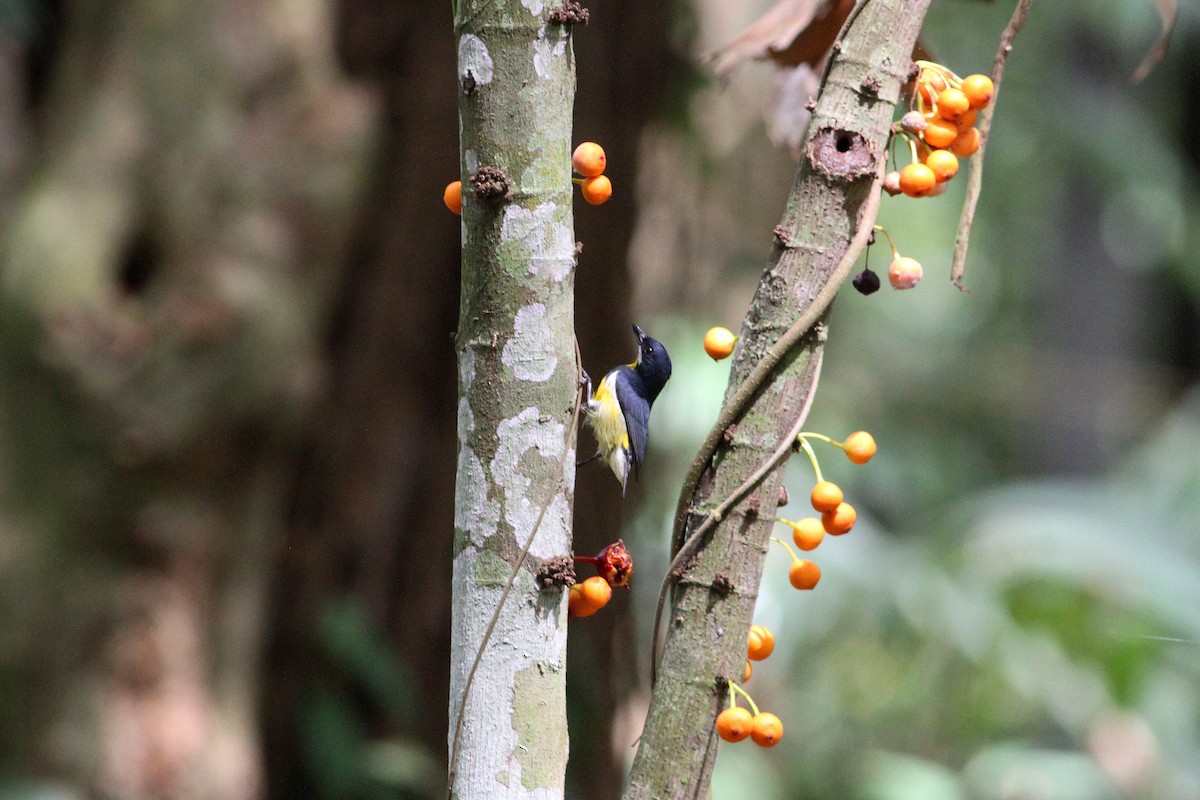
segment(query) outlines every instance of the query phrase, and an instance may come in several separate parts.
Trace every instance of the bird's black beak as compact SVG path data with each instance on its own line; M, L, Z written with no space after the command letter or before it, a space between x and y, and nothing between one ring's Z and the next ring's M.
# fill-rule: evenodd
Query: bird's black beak
M632 326L634 332L638 339L639 345L645 340L646 336L645 332L636 324Z

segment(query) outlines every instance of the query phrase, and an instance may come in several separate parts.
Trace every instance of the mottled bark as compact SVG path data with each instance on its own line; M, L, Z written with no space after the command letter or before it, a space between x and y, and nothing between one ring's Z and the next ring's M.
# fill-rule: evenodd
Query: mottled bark
M929 0L878 0L866 4L842 42L814 111L803 159L767 266L744 324L730 379L726 404L766 351L818 295L841 260L859 226L874 221L860 219L884 152L896 100L911 63L909 57ZM666 618L667 637L648 717L625 796L629 798L704 797L718 750L713 721L725 699L718 678L740 674L782 477L782 467L769 474L750 495L726 514L695 558L682 565ZM726 436L691 497L688 531L769 457L806 409L816 382L825 330L823 321L784 360Z
M575 461L572 421L578 371L573 341L575 248L570 173L571 114L575 83L570 27L549 21L549 8L540 3L461 1L455 18L463 182L463 261L459 326L455 338L459 359L459 457L455 509L450 709L451 767L454 795L461 798L542 797L562 795L567 753L565 702L566 608L562 587L540 592L533 579L538 560L569 553ZM490 640L484 645L486 631L514 568L519 568ZM475 656L484 648L459 721L459 710ZM536 537L523 564L520 553L536 527ZM472 191L472 177L478 190L485 176L491 191Z

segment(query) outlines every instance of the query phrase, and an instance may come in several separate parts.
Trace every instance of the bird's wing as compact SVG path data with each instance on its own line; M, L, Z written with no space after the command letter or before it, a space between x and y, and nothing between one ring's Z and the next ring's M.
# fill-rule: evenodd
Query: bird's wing
M647 400L636 393L633 386L641 380L633 370L627 367L620 367L624 371L629 371L624 380L616 381L616 393L623 415L633 456L632 463L636 474L644 458L648 437L648 425L650 410L650 405Z

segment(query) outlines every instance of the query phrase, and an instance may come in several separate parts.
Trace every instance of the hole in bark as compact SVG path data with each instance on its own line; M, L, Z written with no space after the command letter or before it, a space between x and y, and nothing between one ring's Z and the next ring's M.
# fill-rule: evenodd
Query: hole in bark
M875 156L870 145L863 136L856 131L827 127L818 131L810 142L807 149L807 158L815 169L830 178L836 178L854 181L875 175Z

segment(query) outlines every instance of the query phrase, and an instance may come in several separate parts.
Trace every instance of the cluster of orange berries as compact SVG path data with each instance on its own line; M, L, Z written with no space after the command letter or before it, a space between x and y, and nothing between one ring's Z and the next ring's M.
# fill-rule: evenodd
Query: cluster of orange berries
M792 528L794 542L802 551L811 551L821 543L826 534L841 535L850 532L857 519L857 511L844 500L843 492L837 484L824 479L809 439L818 439L841 449L853 464L865 464L876 454L877 446L873 436L865 431L856 431L840 443L822 434L807 432L799 434L796 441L809 457L818 478L809 496L813 508L821 517L807 517L797 521L776 519ZM783 724L776 715L759 711L750 695L735 682L729 680L730 704L716 717L717 734L726 741L737 742L749 737L762 747L772 747L783 737ZM742 683L749 681L753 672L752 662L766 659L774 651L775 637L770 630L760 625L752 625L749 631L746 662L742 676ZM799 558L784 541L771 537L791 554L793 562L789 571L789 582L798 590L811 590L818 584L821 574L819 566L813 561ZM740 693L747 701L752 709L737 706L737 697Z
M749 694L735 682L729 680L730 696L729 706L717 716L716 729L719 736L726 741L737 742L749 737L757 744L763 747L772 747L780 741L783 735L783 724L777 715L769 712L761 712ZM752 671L750 660L765 660L773 651L775 639L772 631L760 625L752 625L750 630L746 665L743 676L743 683L749 680ZM739 693L750 703L751 709L737 706L736 699Z
M612 196L612 185L610 179L603 174L607 166L606 154L601 146L593 142L584 142L575 148L571 158L573 171L584 177L573 178L573 182L580 185L582 195L585 201L593 205L603 204ZM443 195L444 204L452 213L462 216L462 180L456 180L446 185Z
M603 548L596 556L574 556L576 562L590 563L596 568L597 574L571 586L568 591L568 612L570 616L583 617L591 616L606 605L611 600L613 587L628 586L633 572L633 559L621 539Z
M826 442L841 449L852 463L865 465L877 452L877 445L871 434L865 431L858 431L848 436L842 443L821 434L801 433L797 441L812 463L818 478L809 495L812 507L820 517L806 517L796 521L780 518L776 520L792 528L794 544L802 551L811 551L819 546L826 534L838 536L848 533L857 521L857 510L844 500L844 493L837 484L824 478L808 439L813 438ZM789 583L798 590L812 590L822 577L819 565L808 559L799 558L786 543L778 539L772 539L787 549L793 560L789 571Z
M974 125L977 112L990 103L994 93L993 81L985 75L974 74L962 79L942 65L927 61L916 61L919 73L915 83L914 101L917 106L902 116L896 132L907 138L912 156L912 162L900 170L888 173L884 180L884 190L893 195L902 193L910 197L936 196L944 191L947 183L958 172L958 159L971 156L979 148L980 136Z
M593 142L583 142L575 148L571 158L573 171L584 177L573 179L580 187L584 200L593 205L598 205L607 201L612 196L612 184L608 177L603 174L607 164L605 152L601 146Z

